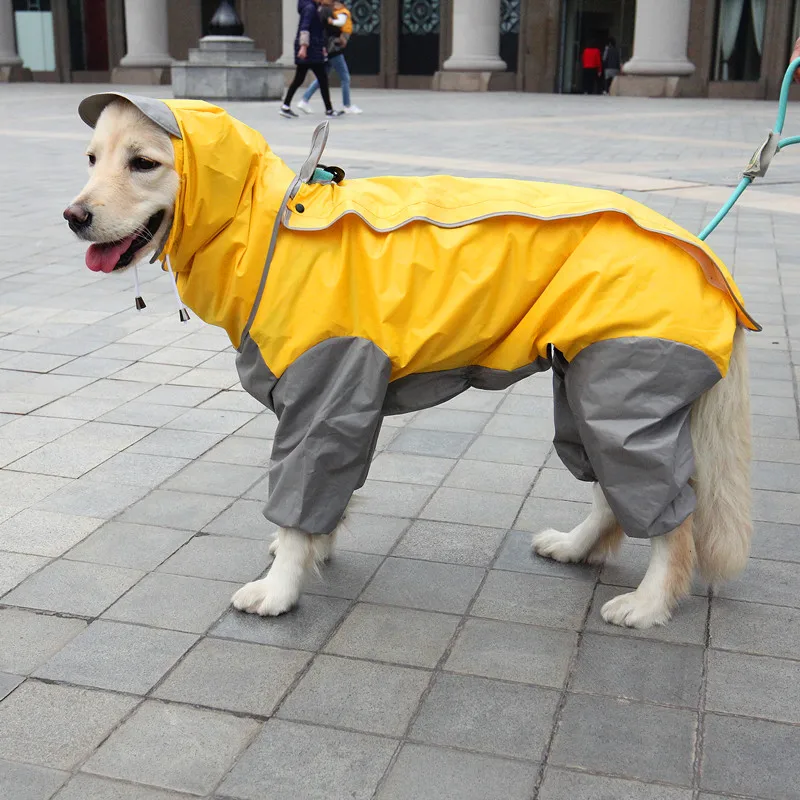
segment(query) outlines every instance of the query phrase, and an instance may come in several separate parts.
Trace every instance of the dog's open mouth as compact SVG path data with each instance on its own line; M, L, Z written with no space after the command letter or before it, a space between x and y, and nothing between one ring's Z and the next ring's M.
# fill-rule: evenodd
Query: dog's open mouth
M128 266L138 252L152 242L165 216L165 211L161 210L149 218L145 226L134 233L122 239L112 242L91 244L86 253L86 265L91 271L108 273Z

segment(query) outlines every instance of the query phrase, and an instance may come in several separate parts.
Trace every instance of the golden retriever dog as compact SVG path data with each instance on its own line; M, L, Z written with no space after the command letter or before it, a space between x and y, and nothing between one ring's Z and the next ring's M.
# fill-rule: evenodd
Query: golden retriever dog
M526 374L553 366L557 403L556 422L557 450L566 463L571 453L584 461L584 468L569 468L583 480L593 480L593 504L589 516L570 532L546 530L533 536L533 549L538 555L562 562L602 563L620 544L624 534L650 538L650 563L638 588L608 601L600 612L608 623L639 628L666 623L679 601L689 593L695 566L712 583L731 577L744 568L748 555L751 532L749 475L750 453L749 391L744 331L730 310L726 312L725 365L689 398L679 401L669 412L651 412L671 390L661 379L610 400L594 390L603 383L592 370L601 365L610 375L625 371L626 359L617 363L611 350L596 349L604 356L591 368L582 362L585 350L573 360L553 348L569 349L549 339L552 357L540 355L537 367ZM184 246L188 235L184 226L178 246L170 239L177 203L186 202L186 165L188 145L182 141L182 157L176 157L179 139L190 135L176 121L185 106L142 98L104 95L86 99L81 115L95 129L88 148L89 180L63 214L74 232L89 244L85 264L94 271L111 272L138 264L148 255ZM355 417L371 420L382 413L396 413L400 405L387 402L376 410L365 400L357 415L348 415L333 402L331 411L304 415L304 408L290 408L289 390L281 394L279 374L288 375L294 366L279 370L270 365L273 375L268 401L280 417L279 431L292 426L293 447L276 442L270 474L271 492L283 492L270 519L280 526L272 549L276 556L266 577L243 586L232 598L236 609L267 616L285 613L299 600L304 576L331 556L337 528L327 521L316 521L326 515L338 523L353 489L364 483L353 478L341 499L333 487L353 465L340 463L333 448L326 456L334 460L328 471L317 463L307 473L295 459L297 442L306 442L321 425L332 436L348 436ZM301 185L292 174L274 223L266 228L264 249L279 258L293 238L304 235L303 224L321 241L330 226L313 223L315 197L358 190L369 181L346 181L341 188L330 174L314 192L304 196L312 175L306 172ZM641 455L651 451L652 438L674 441L682 456L669 455L668 467L676 477L641 530L632 519L646 506L657 471L662 468ZM474 370L475 359L457 374L468 377L428 402L415 401L414 409L435 405L469 387L504 388L513 381L500 384L502 369ZM359 241L367 249L387 233L377 230L379 223L363 224L367 209L338 221L342 229L330 242ZM635 237L631 253L619 251L619 260L635 259L639 248L649 248L650 236L621 218L624 214L602 210L602 224L611 226L604 241L612 241L614 235ZM501 224L523 236L519 212L499 221L491 211L473 225L440 224L432 236L474 236L481 226L496 231ZM621 425L616 406L629 401L647 406L650 415L634 434L627 432L614 439ZM305 523L282 507L304 484L314 489L308 502L321 497ZM312 404L329 389L330 379L320 373L304 385L299 377L292 391ZM497 184L436 176L430 179L415 179L414 187L434 185L437 180L458 181L459 192L488 191ZM198 310L191 285L173 257L183 300L208 322L219 325L218 317ZM681 248L663 250L671 257L687 260L686 250L701 264L710 264L697 242L684 239ZM247 331L261 322L256 310L264 288L265 274L251 315L237 345L242 358L251 346ZM368 469L378 428L372 427L365 448L355 447L351 461ZM277 160L260 142L259 135L237 122L224 121L244 140L256 142L262 157ZM627 203L628 215L648 213L628 199L597 192L598 203ZM249 367L238 366L244 387L259 399L268 395L257 388ZM191 156L197 169L216 170L202 160L208 158L193 139ZM463 246L449 248L447 257L457 259L475 243L465 238ZM319 369L350 362L331 351ZM695 283L696 262L690 261L690 284L705 293L705 278ZM263 183L246 184L253 198L272 189ZM203 214L214 216L213 199L196 216L193 225L203 224ZM403 384L407 377L392 363L392 384ZM588 395L600 397L590 411L580 410ZM580 327L585 312L575 312L567 327ZM456 268L462 272L472 269L474 260L457 262ZM421 250L408 263L420 265L428 258ZM213 271L206 274L207 291L215 293ZM508 182L502 187L526 191L524 182ZM229 230L223 212L215 236ZM552 192L595 192L591 190L553 187ZM569 225L579 225L584 216L569 215ZM670 369L671 357L665 356L658 369ZM262 352L271 346L263 336L258 346ZM719 288L724 281L717 280L715 302L721 304ZM273 265L269 280L278 279L278 267ZM576 416L559 419L559 408ZM566 323L560 318L553 323L561 332ZM192 271L200 270L200 260L194 256ZM198 247L206 247L214 236L206 236ZM591 223L595 232L601 225L596 215ZM408 302L423 302L424 298L413 294ZM403 340L403 325L392 331ZM469 335L469 325L462 325L459 334ZM459 291L456 277L451 283L453 294ZM606 437L598 446L595 431ZM581 384L580 375L595 375ZM369 382L356 377L353 386ZM317 438L314 452L324 449ZM283 303L280 314L292 313ZM389 247L388 240L381 240L379 248ZM332 511L317 507L330 502ZM314 309L303 316L310 317L320 313ZM602 275L593 273L593 280L602 281ZM551 191L543 183L537 191ZM419 227L417 236L429 235ZM673 247L659 240L658 247ZM388 380L390 365L381 380ZM596 235L587 229L581 236ZM625 280L621 272L615 283ZM217 304L227 298L215 296Z

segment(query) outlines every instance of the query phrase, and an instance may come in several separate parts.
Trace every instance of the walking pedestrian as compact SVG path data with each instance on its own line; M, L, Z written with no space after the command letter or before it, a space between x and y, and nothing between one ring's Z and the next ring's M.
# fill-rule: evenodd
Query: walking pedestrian
M327 56L325 38L325 28L318 13L318 7L322 0L298 0L298 12L300 16L297 35L294 43L296 71L292 82L288 89L279 112L283 117L294 118L298 116L291 108L292 100L296 92L302 85L309 71L313 72L319 82L327 117L339 117L343 112L333 108L330 98L328 79L325 64Z
M621 58L614 37L609 37L603 53L602 60L604 72L604 94L609 94L613 79L620 73L621 67Z
M344 113L352 114L361 114L362 110L351 102L351 94L350 87L351 83L350 74L344 52L353 29L351 14L343 2L331 2L331 0L322 0L321 16L328 27L329 36L327 45L328 55L326 70L329 74L332 67L340 77ZM297 106L307 114L313 113L309 101L319 87L319 83L316 79L304 94Z
M603 70L601 53L599 49L594 43L590 43L584 49L582 53L583 89L583 94L597 94Z

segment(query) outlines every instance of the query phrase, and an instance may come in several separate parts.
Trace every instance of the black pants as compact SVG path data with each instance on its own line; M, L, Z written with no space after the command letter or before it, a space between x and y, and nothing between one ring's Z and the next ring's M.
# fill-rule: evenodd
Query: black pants
M583 68L583 94L599 94L599 88L601 79L597 72L596 68Z
M331 110L332 106L330 98L328 74L324 63L304 64L297 65L295 75L284 99L284 105L291 105L292 100L296 92L303 84L307 76L309 69L313 72L319 83L321 93L326 110Z

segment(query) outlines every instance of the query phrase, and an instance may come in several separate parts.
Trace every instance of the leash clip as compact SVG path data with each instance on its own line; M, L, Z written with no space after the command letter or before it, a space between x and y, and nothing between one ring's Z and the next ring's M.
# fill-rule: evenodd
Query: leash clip
M778 151L779 147L780 134L774 131L770 131L765 140L754 153L747 166L743 172L743 176L752 180L765 176L773 158Z

